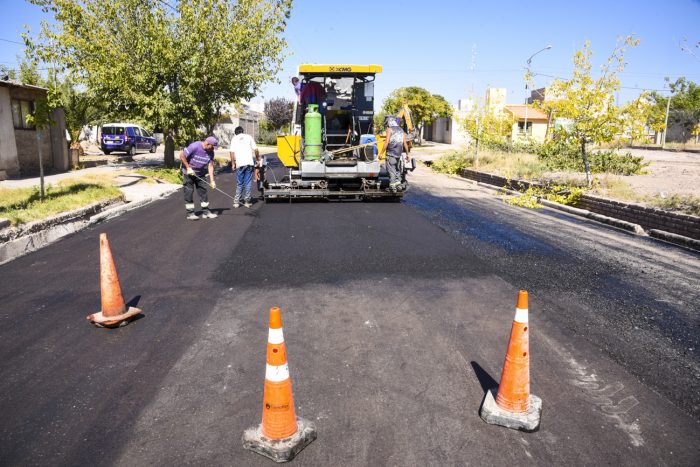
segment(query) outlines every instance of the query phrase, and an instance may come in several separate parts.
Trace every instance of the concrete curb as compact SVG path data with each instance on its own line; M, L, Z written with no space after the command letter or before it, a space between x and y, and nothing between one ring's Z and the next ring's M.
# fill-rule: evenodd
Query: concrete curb
M679 245L684 246L691 249L700 251L700 240L699 240L664 231L655 229L651 229L647 232L651 237L675 244Z
M6 228L0 232L0 261L0 265L6 263L24 255L42 248L66 236L77 232L93 224L113 218L167 196L179 190L179 186L158 195L129 203L121 203L116 206L114 201L98 203L48 219L30 223L20 228Z

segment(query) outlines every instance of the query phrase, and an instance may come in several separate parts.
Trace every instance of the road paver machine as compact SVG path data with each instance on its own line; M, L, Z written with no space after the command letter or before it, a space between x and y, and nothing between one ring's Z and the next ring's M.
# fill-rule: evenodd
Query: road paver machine
M380 65L317 65L307 64L299 66L298 75L302 86L300 98L295 105L291 135L277 136L277 154L287 173L280 180L273 180L268 175L264 193L265 200L292 198L354 198L358 199L391 198L399 201L404 192L390 192L386 189L389 183L383 161L378 156L384 139L376 134L374 126L374 77L383 70Z

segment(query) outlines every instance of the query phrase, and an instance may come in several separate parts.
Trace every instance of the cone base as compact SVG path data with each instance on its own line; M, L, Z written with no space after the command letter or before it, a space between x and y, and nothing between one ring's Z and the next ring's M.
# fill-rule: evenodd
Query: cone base
M504 410L496 404L494 395L490 389L486 394L480 410L480 417L487 423L527 432L539 431L542 407L542 400L538 397L530 394L529 399L529 409L525 412L517 413Z
M87 316L87 319L97 326L100 327L120 327L126 325L133 317L142 312L141 308L129 307L125 313L119 315L107 317L103 315L102 311Z
M290 461L302 450L309 444L317 438L315 423L297 416L297 431L290 437L278 440L273 440L265 437L262 433L262 425L255 426L245 430L242 437L243 447L266 457L276 462L280 463Z

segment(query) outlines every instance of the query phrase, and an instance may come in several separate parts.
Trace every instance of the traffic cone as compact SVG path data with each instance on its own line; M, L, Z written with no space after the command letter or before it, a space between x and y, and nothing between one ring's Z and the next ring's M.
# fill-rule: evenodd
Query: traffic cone
M528 292L520 290L518 296L515 315L498 391L495 400L491 390L487 390L480 412L481 418L488 423L529 432L538 431L541 417L542 403L540 398L530 394L528 300Z
M245 430L242 437L243 447L267 457L277 462L284 462L292 460L298 452L316 439L316 428L314 423L296 416L282 327L281 312L278 307L272 307L270 311L266 370L261 424Z
M102 311L86 316L94 324L99 327L120 327L126 325L132 317L140 313L140 309L133 307L126 307L122 294L108 239L106 233L100 233L100 276L101 298Z

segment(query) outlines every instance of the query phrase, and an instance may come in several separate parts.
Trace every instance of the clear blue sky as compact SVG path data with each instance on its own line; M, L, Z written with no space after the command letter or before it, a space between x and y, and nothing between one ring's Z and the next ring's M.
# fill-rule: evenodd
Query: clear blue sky
M554 47L537 55L532 62L532 72L561 77L570 77L572 53L590 39L596 69L610 53L618 36L634 33L642 42L626 54L627 69L620 75L623 87L663 89L665 76L683 76L700 83L700 48L693 47L700 39L700 0L643 1L621 0L571 2L567 1L457 1L369 1L329 2L321 0L296 0L286 34L290 54L278 76L282 83L266 85L261 96L266 99L279 96L293 98L293 92L289 82L299 63L332 63L381 64L385 70L377 79L375 91L379 103L395 88L417 84L454 102L473 93L482 97L487 86L508 88L508 103L521 103L525 96L523 70L527 57L549 44ZM20 34L25 23L37 32L42 15L39 8L20 0L0 0L3 23L0 39L0 63L14 67L23 47L5 40L21 42ZM640 92L633 89L622 89L619 95L620 101L626 101ZM536 86L546 86L552 78L535 75ZM696 56L683 51L680 46L684 37Z

